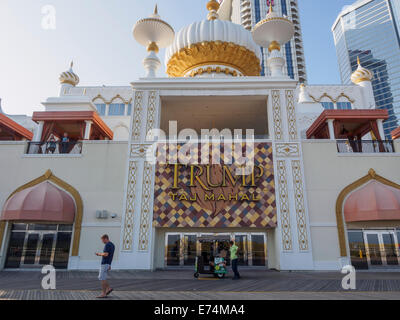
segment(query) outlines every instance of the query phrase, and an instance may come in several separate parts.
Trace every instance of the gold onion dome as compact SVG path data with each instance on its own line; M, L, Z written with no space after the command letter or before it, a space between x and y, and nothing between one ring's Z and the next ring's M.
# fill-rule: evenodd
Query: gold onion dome
M359 57L357 59L358 67L355 71L351 76L351 80L354 84L358 84L365 81L371 81L373 78L373 73L369 70L361 66L360 60Z
M71 62L70 68L68 71L61 73L59 78L60 84L68 84L74 86L78 85L80 81L79 76L73 72L73 62Z
M165 62L166 60L166 72L171 77L183 77L206 76L219 76L223 77L228 76L259 76L261 71L260 60L260 48L254 41L250 32L243 28L243 26L227 21L219 20L217 11L220 5L216 0L212 0L207 3L207 9L209 10L208 19L199 22L195 22L179 31L175 37L173 44L167 48Z

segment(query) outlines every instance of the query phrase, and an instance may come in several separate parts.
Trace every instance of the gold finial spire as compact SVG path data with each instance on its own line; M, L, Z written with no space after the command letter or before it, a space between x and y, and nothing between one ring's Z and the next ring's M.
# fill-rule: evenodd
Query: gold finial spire
M360 65L361 65L359 56L357 56L357 64Z
M156 3L154 11L154 15L158 15L158 6Z
M272 4L272 0L270 0L269 13L272 13L273 11Z
M70 64L70 68L72 69L74 64L73 59Z
M207 15L208 20L215 20L219 17L217 12L220 7L220 4L215 0L210 0L207 4L207 10L209 11L208 16Z

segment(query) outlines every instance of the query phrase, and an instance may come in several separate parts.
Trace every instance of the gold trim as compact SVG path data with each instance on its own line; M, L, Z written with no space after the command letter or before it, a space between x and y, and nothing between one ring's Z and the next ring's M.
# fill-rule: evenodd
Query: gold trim
M371 82L371 79L365 77L355 80L353 80L354 85L355 84L358 84L362 82L368 81Z
M336 215L338 234L339 239L340 253L341 257L347 257L347 248L345 232L345 225L343 213L344 202L348 195L361 186L372 180L375 180L384 184L395 188L400 190L400 185L393 182L377 174L376 174L375 170L371 168L366 176L361 178L344 188L339 195L336 204Z
M220 66L212 67L211 66L208 66L210 63L205 64L207 67L206 68L198 68L199 66L195 66L192 69L198 68L199 69L193 70L190 72L190 77L194 77L199 74L207 73L210 74L214 72L218 74L223 73L228 74L230 74L235 77L239 76L238 72L236 70L232 70L230 68L235 69L237 67L230 65L228 67L227 64L215 62L216 64L224 65L227 66L227 68L221 68ZM211 62L211 64L214 64L214 62ZM184 73L187 74L188 71ZM241 71L239 70L242 73Z
M268 48L269 52L273 52L271 51L276 50L280 51L281 47L279 43L276 41L272 41L269 46Z
M230 42L214 41L207 42L197 43L187 47L183 48L173 55L168 62L167 67L167 74L171 77L182 77L189 71L197 66L200 66L206 64L226 64L242 72L246 76L259 76L261 71L260 61L256 54L245 47Z
M147 46L147 50L148 52L152 51L156 53L160 52L159 51L159 48L156 43L157 42L152 42Z
M91 100L94 104L97 99L98 99L102 100L105 104L109 104L113 103L113 101L119 98L120 99L121 99L124 104L128 104L132 103L132 98L129 99L131 100L126 100L119 94L118 94L112 98L112 99L108 101L100 94L99 94Z
M69 84L75 87L77 83L73 81L69 80L60 80L60 83L63 84Z
M53 174L51 170L47 170L45 174L23 185L10 194L7 200L17 193L21 191L39 184L45 181L50 181L52 182L66 191L74 198L76 206L76 213L74 227L74 234L72 248L72 256L79 256L79 250L81 230L82 221L83 213L83 204L82 199L78 191L73 187L67 183L57 177ZM0 226L0 230L3 224L5 228L5 225L3 220ZM1 238L0 240L0 247L1 245ZM1 235L1 229L0 231L0 237Z
M326 92L322 94L319 99L315 98L313 95L309 94L309 95L314 102L319 103L320 103L323 98L325 97L329 99L334 103L340 102L339 101L341 97L346 98L349 102L353 104L356 101L352 99L347 95L342 92L335 100L332 96L328 95Z

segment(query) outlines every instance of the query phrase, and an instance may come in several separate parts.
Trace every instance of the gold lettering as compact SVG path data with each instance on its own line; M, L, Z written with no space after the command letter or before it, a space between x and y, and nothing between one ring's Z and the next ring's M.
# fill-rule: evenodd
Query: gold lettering
M174 164L174 181L172 189L179 189L178 184L179 173L179 169L180 165L178 164Z
M260 202L260 199L258 195L255 195L253 192L252 197L252 201L258 202L259 200Z
M204 200L206 201L209 200L213 200L214 201L215 200L215 196L216 195L212 194L211 195L205 194Z
M232 200L238 201L238 194L232 195L233 194L229 194L229 198L230 202Z
M179 201L187 200L186 201L188 200L185 194L183 194L179 197Z
M245 194L243 196L242 194L241 201L247 200L248 201L250 201L249 197Z
M190 176L190 187L195 187L194 182L194 180L196 180L204 190L208 191L212 190L206 186L201 180L200 178L203 173L203 167L196 165L191 165L190 167L191 171ZM198 168L199 169L199 173L196 175L195 176L194 169L194 168Z
M217 201L223 200L226 201L226 199L224 195L223 194L219 194L221 195L217 198Z
M197 193L193 193L195 194L190 197L190 201L194 202L197 201Z
M235 186L237 182L237 180L236 175L234 178L233 176L228 167L229 166L224 165L223 168L223 174L222 187L226 187L227 186L226 179L227 174L229 179L233 187L234 186Z
M220 187L222 183L215 185L216 184L212 184L211 179L211 170L210 172L211 166L209 165L206 166L207 174L206 173L207 177L207 182L209 186L213 188L218 187Z
M171 196L173 201L175 201L176 197L178 196L178 194L172 193L170 193L170 197Z

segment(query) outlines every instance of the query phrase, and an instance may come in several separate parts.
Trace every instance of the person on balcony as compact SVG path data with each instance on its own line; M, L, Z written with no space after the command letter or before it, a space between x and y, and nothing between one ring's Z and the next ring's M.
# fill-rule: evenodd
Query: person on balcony
M60 153L64 154L67 153L68 153L69 146L70 142L68 135L69 134L65 132L63 137L61 141L61 149Z
M47 142L47 146L46 151L47 154L50 153L54 154L55 150L56 150L57 142L54 135L52 134L51 134Z

